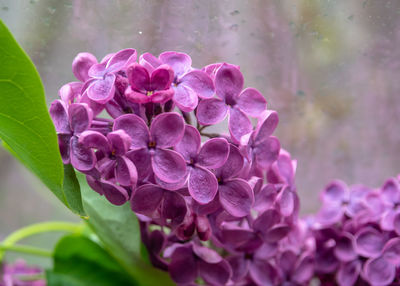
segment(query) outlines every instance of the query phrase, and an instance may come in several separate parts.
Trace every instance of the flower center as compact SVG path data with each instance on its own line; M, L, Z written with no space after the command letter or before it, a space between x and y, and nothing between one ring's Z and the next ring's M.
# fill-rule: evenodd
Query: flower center
M148 96L148 97L153 95L154 91L147 91L146 95Z
M148 143L148 147L151 148L155 148L156 144L156 142L155 141L151 141Z

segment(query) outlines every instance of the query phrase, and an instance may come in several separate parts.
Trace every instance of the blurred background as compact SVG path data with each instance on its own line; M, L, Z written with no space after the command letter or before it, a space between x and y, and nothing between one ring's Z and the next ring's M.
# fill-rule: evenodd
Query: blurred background
M195 67L201 67L210 63L223 61L239 65L245 77L245 85L257 88L265 95L270 108L279 111L280 124L276 133L284 147L298 160L297 183L303 214L314 212L319 208L318 193L332 178L339 178L351 184L362 183L377 188L388 177L397 175L400 171L400 1L380 0L304 0L200 1L176 0L170 1L144 0L124 1L96 0L0 0L0 16L35 63L44 83L48 104L57 97L58 89L65 83L74 80L71 69L72 60L78 52L89 51L101 59L105 54L129 47L137 49L139 54L148 51L157 55L164 50L175 50L190 53ZM0 239L17 228L35 222L47 220L77 220L46 188L4 150L0 148ZM33 243L44 243L42 237L37 237Z

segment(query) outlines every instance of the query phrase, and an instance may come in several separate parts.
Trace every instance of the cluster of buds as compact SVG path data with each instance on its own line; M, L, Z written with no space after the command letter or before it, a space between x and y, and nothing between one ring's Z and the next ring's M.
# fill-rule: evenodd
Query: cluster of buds
M36 279L35 277L43 273L43 272L40 268L28 266L25 261L21 260L17 260L14 264L6 264L0 265L0 286L46 286L45 280L40 278Z
M400 197L400 187L399 178L389 178L380 189L371 189L362 185L347 186L344 182L336 181L329 184L323 191L321 197L323 204L313 223L313 230L316 243L315 268L316 274L325 285L338 285L342 286L363 285L400 285L400 278Z
M52 103L50 110L57 132L63 161L86 175L87 181L93 190L102 195L112 204L121 205L129 201L141 224L142 239L148 249L152 263L157 267L169 272L172 279L179 285L194 285L204 283L212 285L307 285L313 274L313 244L308 231L298 219L299 202L294 183L296 163L285 150L281 149L279 140L272 135L278 123L278 113L267 109L267 102L259 91L253 88L244 88L244 78L238 66L225 63L212 64L200 69L193 68L191 58L184 53L165 52L156 57L149 53L142 54L137 60L136 50L127 49L108 55L99 62L90 53L79 53L72 63L72 71L79 81L66 84L59 91L60 98ZM205 132L227 118L229 133L223 134Z

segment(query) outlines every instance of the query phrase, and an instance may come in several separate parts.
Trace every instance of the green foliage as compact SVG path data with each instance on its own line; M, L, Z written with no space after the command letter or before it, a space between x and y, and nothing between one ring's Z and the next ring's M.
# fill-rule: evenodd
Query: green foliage
M57 245L54 252L54 266L53 270L46 273L49 286L90 286L94 285L99 286L107 286L122 285L131 286L140 285L130 277L127 274L113 257L100 246L88 238L83 236L68 235L61 239Z
M84 215L81 199L80 190L69 167L64 170L59 152L56 133L45 103L44 90L39 75L30 59L18 44L2 21L0 19L0 60L1 64L0 75L0 138L4 141L3 145L28 168L39 177L42 182L69 208L80 215Z

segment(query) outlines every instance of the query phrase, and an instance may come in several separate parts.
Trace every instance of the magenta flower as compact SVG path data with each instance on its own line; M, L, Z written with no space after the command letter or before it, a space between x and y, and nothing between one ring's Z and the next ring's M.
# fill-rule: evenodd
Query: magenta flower
M89 80L86 80L84 91L89 99L101 104L105 104L114 96L116 73L124 69L129 65L136 61L137 54L135 49L126 49L118 52L100 63L92 65L88 71ZM85 75L87 66L89 66L92 61L89 56L82 59L79 56L76 65L72 68L75 70L75 74L79 74L81 79L85 79ZM81 67L84 70L80 70ZM83 61L86 60L86 63Z
M0 265L0 286L46 286L46 281L42 279L33 279L35 280L22 279L22 277L26 278L30 276L34 276L43 273L43 270L37 267L32 267L27 265L25 261L21 260L17 260L14 264L6 264Z
M215 169L221 167L227 160L229 153L229 144L225 138L215 138L208 140L201 148L201 139L200 134L197 129L189 125L186 125L184 135L181 141L175 146L175 150L179 152L185 159L189 169L188 188L190 194L199 204L207 204L213 200L218 190L218 182L214 174L208 169Z
M191 68L192 60L187 54L175 52L165 52L160 54L159 58L161 62L170 66L174 71L175 76L173 83L174 95L173 99L176 104L182 111L187 112L193 111L198 106L198 98L204 99L213 97L214 91L214 82L206 72L199 70L195 70Z
M221 122L229 111L229 130L232 137L238 143L242 136L252 131L252 125L250 120L247 115L258 117L266 108L266 102L263 96L256 89L248 88L242 91L244 82L243 75L237 67L227 64L223 64L217 71L215 77L215 85L217 98L204 99L199 103L197 113L197 118L200 124L205 125L211 125Z
M129 114L118 117L114 123L114 130L123 129L132 139L131 147L132 151L128 152L127 156L130 158L137 168L139 178L143 179L150 175L152 170L161 181L168 183L176 183L184 178L186 171L186 164L184 159L178 152L167 149L174 146L182 139L184 132L184 120L178 113L163 113L154 118L151 124L150 131L143 119L138 116L133 114Z
M129 101L136 103L146 103L150 102L157 103L164 103L171 99L174 93L171 84L174 78L174 73L171 67L167 65L160 65L156 67L148 65L144 66L140 64L135 63L127 68L127 74L130 86L125 90L125 95Z
M385 209L383 214L381 218L380 225L382 229L390 231L390 230L394 230L394 219L396 214L400 213L400 186L399 181L394 178L390 178L392 179L387 180L383 186L380 193L381 195L381 199L384 205Z
M86 104L78 103L73 103L68 108L62 100L54 100L50 108L50 114L53 120L57 132L60 151L64 164L67 164L71 163L73 167L80 171L85 172L90 171L94 166L96 162L96 159L93 151L79 143L79 135L90 127L92 120L92 111Z

